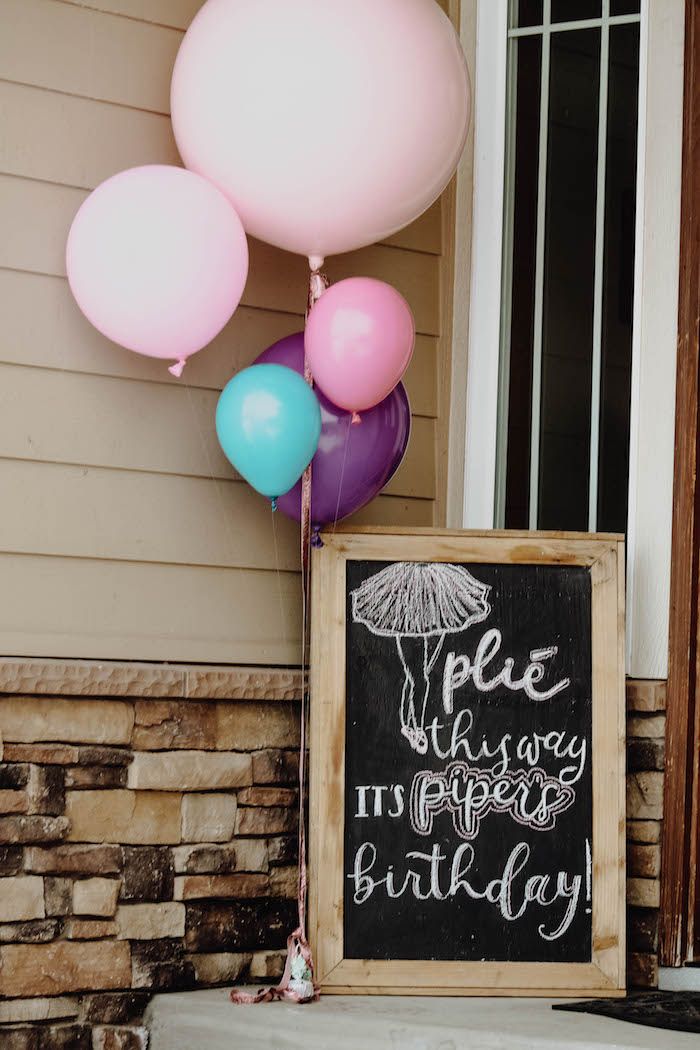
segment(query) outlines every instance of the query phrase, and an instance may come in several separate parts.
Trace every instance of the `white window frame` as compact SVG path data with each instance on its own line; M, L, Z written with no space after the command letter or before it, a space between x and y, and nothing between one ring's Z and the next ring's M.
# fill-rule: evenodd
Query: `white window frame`
M683 80L684 3L680 0L641 0L639 128L631 413L627 593L627 675L640 678L667 678L678 296ZM471 276L458 266L455 275L456 312L468 301L468 346L462 523L465 528L492 528L497 519L496 499L500 378L501 293L503 245L510 232L504 228L505 138L507 104L508 0L463 0L462 7L476 3L475 134L472 227L456 231L459 238L471 238ZM458 202L472 188L463 173L458 182ZM455 317L455 333L464 329L464 318Z

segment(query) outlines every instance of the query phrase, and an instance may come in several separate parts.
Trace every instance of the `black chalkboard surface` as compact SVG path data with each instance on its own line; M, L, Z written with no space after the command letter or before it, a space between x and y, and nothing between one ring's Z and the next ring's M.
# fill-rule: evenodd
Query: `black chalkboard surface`
M584 534L442 532L438 530L337 529L314 554L312 570L310 931L320 985L325 992L468 994L620 995L625 987L624 556L622 537Z
M590 962L591 958L591 852L592 824L591 756L591 575L584 567L347 562L347 670L344 938L347 958Z

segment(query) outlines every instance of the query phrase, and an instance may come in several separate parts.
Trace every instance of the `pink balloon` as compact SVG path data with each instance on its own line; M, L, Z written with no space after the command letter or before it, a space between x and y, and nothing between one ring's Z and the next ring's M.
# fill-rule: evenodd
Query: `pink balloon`
M169 370L179 376L188 357L207 345L227 323L240 301L248 274L248 251L245 233L236 212L221 192L200 176L180 168L155 165L129 169L103 182L83 203L74 220L68 238L66 258L69 283L79 307L91 323L108 338L133 351L155 358L174 358L177 363Z
M249 234L291 251L317 258L343 252L381 240L414 220L440 195L455 170L465 144L470 116L470 88L466 62L456 31L435 0L208 0L197 14L183 40L174 69L171 97L172 120L179 150L187 167L209 178L224 191L235 206Z
M413 353L415 334L413 315L407 302L392 286L372 278L357 277L344 280L330 287L311 310L305 332L305 348L310 368L320 389L335 404L349 411L358 412L373 407L389 395L404 375Z

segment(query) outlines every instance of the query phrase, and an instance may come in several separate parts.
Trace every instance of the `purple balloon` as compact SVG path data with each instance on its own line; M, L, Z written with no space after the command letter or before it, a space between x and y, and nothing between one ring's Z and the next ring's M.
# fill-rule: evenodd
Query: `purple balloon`
M336 406L317 388L315 392L320 403L322 416L322 429L318 449L313 459L311 513L314 528L343 519L363 507L377 495L396 472L404 456L410 435L411 421L410 403L403 384L399 383L389 396L373 408L362 412L360 424L352 425L352 414ZM255 363L277 363L304 374L304 334L297 333L276 343L260 355ZM301 521L301 480L295 487L278 499L278 507L288 517Z

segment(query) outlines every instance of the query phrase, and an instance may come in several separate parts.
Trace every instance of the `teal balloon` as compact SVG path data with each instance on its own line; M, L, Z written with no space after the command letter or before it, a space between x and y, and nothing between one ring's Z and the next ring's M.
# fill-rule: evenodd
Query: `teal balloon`
M216 432L223 452L240 474L260 493L273 500L287 492L296 484L316 452L321 432L321 413L318 399L311 388L298 373L287 367L275 364L260 364L246 368L230 380L220 395L216 412Z

